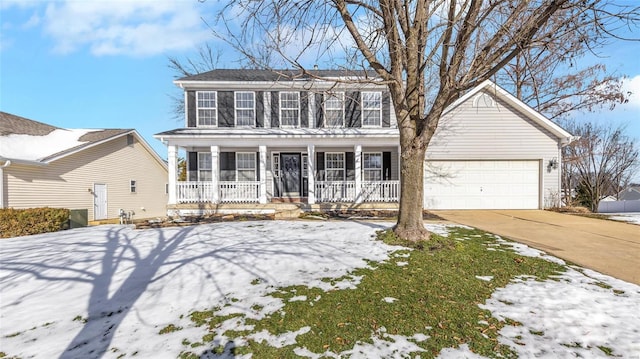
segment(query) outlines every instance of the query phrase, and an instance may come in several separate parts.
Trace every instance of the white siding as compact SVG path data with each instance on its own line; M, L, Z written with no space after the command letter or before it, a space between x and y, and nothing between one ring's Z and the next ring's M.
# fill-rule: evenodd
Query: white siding
M119 209L135 212L134 218L165 216L168 196L165 192L165 184L168 178L167 170L136 140L133 145L127 145L126 135L68 156L44 166L35 166L13 165L4 169L7 174L8 190L8 207L18 208L53 207L76 209L88 209L90 221L94 219L92 190L94 183L106 184L108 196L108 218L117 218ZM137 193L130 193L130 180L136 180Z
M427 161L432 160L538 160L542 162L541 189L541 202L545 208L550 205L553 196L559 194L559 183L560 167L553 169L546 167L550 159L559 159L558 141L555 136L505 103L485 92L481 92L475 96L491 96L494 101L493 106L486 106L487 102L483 99L478 102L479 106L474 106L475 97L470 99L443 117L427 151Z

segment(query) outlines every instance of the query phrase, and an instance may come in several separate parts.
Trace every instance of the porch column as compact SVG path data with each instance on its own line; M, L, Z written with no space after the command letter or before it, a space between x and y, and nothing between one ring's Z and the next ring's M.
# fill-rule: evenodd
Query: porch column
M401 188L403 179L402 176L401 168L402 158L402 151L401 146L397 146L398 158L398 162L397 167L398 165L398 178L399 182L398 195L398 203L400 202Z
M267 183L266 179L267 171L266 169L267 165L267 147L264 145L259 145L259 175L260 179L259 184L259 203L263 204L267 202Z
M177 190L177 146L173 145L168 145L168 158L167 156L168 164L168 204L176 204L177 202L176 194Z
M362 192L362 151L362 145L354 145L355 171L355 203L363 203Z
M307 146L307 159L308 187L308 191L307 204L316 204L315 187L315 173L316 175L315 166L316 157L315 154L315 147L312 143Z
M211 152L211 156L212 164L211 168L212 170L212 176L211 183L212 187L211 200L212 203L219 203L220 199L219 192L220 194L219 181L220 172L219 167L219 157L220 151L219 146L214 146L210 148Z

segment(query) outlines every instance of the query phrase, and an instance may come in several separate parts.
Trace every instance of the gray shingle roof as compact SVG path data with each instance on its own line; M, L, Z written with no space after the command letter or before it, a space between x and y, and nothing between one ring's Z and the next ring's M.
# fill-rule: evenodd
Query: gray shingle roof
M310 70L304 73L300 70L269 70L247 69L217 69L214 70L178 79L178 81L285 81L311 79L317 77L326 77L330 78L343 77L349 77L378 78L377 74L373 71L341 70Z
M84 144L73 147L67 149L50 155L40 160L45 163L51 159L71 153L98 142L112 138L117 137L126 133L133 131L133 129L105 129L103 130L97 130L89 132L81 136L77 141L86 142Z
M21 134L39 136L44 136L59 128L54 126L24 118L16 115L0 111L0 136L11 134Z

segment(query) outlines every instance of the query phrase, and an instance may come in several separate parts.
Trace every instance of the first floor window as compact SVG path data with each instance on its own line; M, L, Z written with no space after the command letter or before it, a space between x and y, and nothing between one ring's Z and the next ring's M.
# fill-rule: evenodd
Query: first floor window
M280 92L280 125L284 127L299 127L300 107L300 96L299 92Z
M382 153L363 153L363 181L378 181L382 180Z
M210 152L198 152L198 181L212 181L212 158Z
M325 175L327 181L345 181L345 153L325 153Z
M255 96L254 92L235 92L235 108L236 126L255 126Z
M252 152L238 152L236 153L236 157L237 181L256 181L256 153Z
M217 126L217 93L214 91L199 91L195 93L197 98L196 104L197 112L197 122L198 126Z
M136 193L136 188L137 190L136 186L137 186L136 180L130 180L130 192L132 193Z
M362 127L380 127L382 123L382 92L362 92Z

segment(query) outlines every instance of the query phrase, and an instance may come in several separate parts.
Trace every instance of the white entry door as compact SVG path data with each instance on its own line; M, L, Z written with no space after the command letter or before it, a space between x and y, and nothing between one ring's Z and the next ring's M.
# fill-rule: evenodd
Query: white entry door
M528 161L488 161L431 161L426 163L424 180L425 190L424 205L426 209L538 209L540 201L540 162L536 160Z
M107 218L107 184L94 184L94 220L99 220Z

